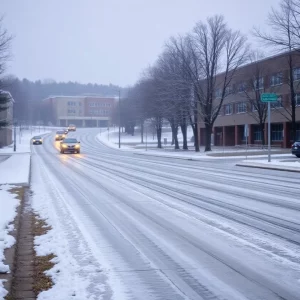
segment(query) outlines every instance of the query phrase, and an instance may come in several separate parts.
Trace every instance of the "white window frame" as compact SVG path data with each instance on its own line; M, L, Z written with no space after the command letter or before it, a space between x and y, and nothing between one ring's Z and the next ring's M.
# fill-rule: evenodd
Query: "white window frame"
M238 93L242 93L245 92L246 88L246 83L244 82L242 82L238 84L238 89L237 87Z
M257 78L254 79L254 89L256 90L260 90L264 88L264 77L259 77L258 80L258 89L257 86Z
M300 67L296 67L298 68L294 68L293 71L293 77L294 81L300 80Z
M295 96L296 107L300 106L300 93L296 93Z
M215 94L215 98L221 98L222 94L222 90L223 89L220 88L216 89Z
M236 103L236 113L239 114L246 113L247 111L247 103L245 102L240 102ZM243 107L243 108L241 111L240 108Z
M277 99L277 102L271 103L271 109L278 109L283 108L282 97L280 94ZM276 105L278 104L280 103L280 105Z
M270 86L274 87L275 86L282 85L283 81L283 74L284 73L280 72L276 74L273 74L271 77L270 83Z
M225 106L224 104L225 111L225 115L232 115L233 113L233 105L231 104L226 104ZM230 111L228 114L227 109L228 108L229 108L230 106Z

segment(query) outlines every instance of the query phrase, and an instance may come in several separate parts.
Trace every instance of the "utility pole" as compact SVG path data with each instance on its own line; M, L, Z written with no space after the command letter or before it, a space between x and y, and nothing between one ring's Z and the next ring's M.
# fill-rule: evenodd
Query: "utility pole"
M121 104L120 93L120 89L119 91L119 148L121 148Z
M16 152L16 123L14 123L14 152Z

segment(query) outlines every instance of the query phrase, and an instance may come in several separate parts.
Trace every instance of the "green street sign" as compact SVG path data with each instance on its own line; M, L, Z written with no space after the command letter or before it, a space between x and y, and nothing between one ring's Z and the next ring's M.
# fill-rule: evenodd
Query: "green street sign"
M278 101L278 97L277 94L273 93L265 93L261 94L261 102L276 102Z

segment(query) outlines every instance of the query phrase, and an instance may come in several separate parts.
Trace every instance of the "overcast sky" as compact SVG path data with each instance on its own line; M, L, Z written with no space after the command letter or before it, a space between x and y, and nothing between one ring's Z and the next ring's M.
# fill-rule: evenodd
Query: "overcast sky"
M50 78L59 81L76 81L84 83L92 82L106 84L111 83L124 86L132 84L137 80L142 70L154 62L162 50L163 44L170 36L190 31L196 22L214 14L223 14L226 20L231 27L248 34L254 25L264 27L266 18L271 6L276 6L279 0L50 0L0 0L1 13L5 14L4 25L15 37L12 46L13 58L8 71L18 77L33 80Z

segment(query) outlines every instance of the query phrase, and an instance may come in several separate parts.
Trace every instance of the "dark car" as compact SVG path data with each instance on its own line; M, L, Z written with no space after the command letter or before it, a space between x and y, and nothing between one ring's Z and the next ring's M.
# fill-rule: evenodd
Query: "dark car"
M292 146L291 150L292 154L298 156L296 157L300 158L300 141L296 141Z
M65 138L60 144L60 152L63 153L67 152L74 153L80 153L80 148L81 150L80 143L76 138Z
M32 144L36 145L40 145L44 142L43 141L41 136L34 136L32 139Z

